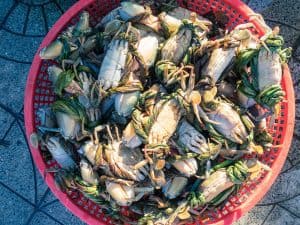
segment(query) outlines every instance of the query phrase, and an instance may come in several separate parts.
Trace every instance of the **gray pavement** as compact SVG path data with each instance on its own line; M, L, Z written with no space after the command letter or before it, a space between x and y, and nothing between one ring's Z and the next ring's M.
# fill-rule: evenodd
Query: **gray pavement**
M0 130L0 225L45 225L55 225L59 224L70 225L85 224L67 210L53 195L43 181L32 160L24 134L23 105L24 90L28 71L34 54L43 38L60 15L73 4L76 0L0 0ZM295 47L294 55L290 63L296 94L297 109L296 114L296 127L293 141L288 158L282 171L277 180L263 200L247 214L242 217L235 225L265 225L269 224L276 225L300 225L300 153L299 149L300 143L300 92L299 88L300 78L300 49L298 50L300 43L300 0L285 1L279 0L251 0L246 2L258 12L262 13L266 20L271 26L280 25L282 33L287 41L287 45Z

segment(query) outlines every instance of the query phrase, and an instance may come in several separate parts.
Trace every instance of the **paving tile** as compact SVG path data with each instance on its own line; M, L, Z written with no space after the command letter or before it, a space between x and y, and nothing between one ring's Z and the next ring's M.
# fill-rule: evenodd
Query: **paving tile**
M244 224L251 225L256 225L261 224L266 215L269 213L272 208L272 206L258 206L254 208L249 212L240 218L239 221L236 222L232 225L246 225Z
M31 201L34 201L34 191L33 172L29 153L19 128L15 125L7 137L11 144L7 149L0 146L0 180ZM296 214L300 211L299 206L300 183L297 179L300 174L299 165L293 166L287 161L283 169L284 173L282 173L265 198L260 204L271 204L266 206L257 206L244 216L234 225L254 224L261 224L272 208L272 203L279 201L281 206ZM20 64L12 61L0 60L0 100L17 112L23 103L23 94L29 65ZM300 28L299 14L300 6L299 0L286 1L278 0L246 0L255 11L263 13L267 18L289 24ZM0 55L18 61L23 61L29 64L42 38L25 37L0 30ZM0 203L5 202L0 207L0 216L1 225L14 224L24 224L33 208L19 198L3 189L0 184ZM34 225L45 224L51 225L62 224L85 224L74 216L58 201L44 207L45 212L55 216L60 223L56 222L41 212L36 213L30 224ZM44 5L48 29L54 24L63 11L67 10L77 0L57 0L57 6L54 1L44 0L19 0L27 4ZM34 6L30 12L26 35L40 35L45 33L45 25L41 13L41 6ZM288 224L300 224L299 218L277 205L263 224ZM20 33L23 29L23 24L27 8L26 4L19 4L7 20L6 27L14 32ZM281 24L281 32L284 36L288 45L293 45L300 33ZM299 150L300 138L294 140L289 156L293 164L300 161ZM39 200L48 188L37 171L37 195ZM0 2L0 23L12 4L13 0L5 0ZM294 83L300 79L300 63L292 60L291 67ZM4 127L9 124L12 118L0 109L0 128ZM56 199L52 193L48 193L42 204L44 205ZM296 96L300 103L300 85L295 88ZM296 134L300 134L300 126L296 124ZM298 103L296 115L300 115L300 105ZM277 22L267 22L273 27ZM16 156L22 160L15 161Z
M297 91L297 95L299 93L298 89L299 85L298 85L300 81L300 61L295 60L297 59L291 58L289 62L289 70L290 68L291 75L293 79L294 85L297 90L294 91ZM300 52L299 54L300 57ZM300 49L298 50L300 51Z
M296 0L285 1L279 0L273 0L269 7L262 12L262 15L267 18L282 22L288 24L296 26L298 28L300 28L299 19L300 1Z
M272 0L250 0L248 4L248 6L256 12L260 12L268 7L272 2Z
M44 207L45 207L50 203L54 201L58 201L58 200L51 191L50 191L44 199L42 203L41 204L42 209Z
M63 206L60 202L57 202L45 208L43 208L44 211L52 215L55 215L55 218L60 221L63 221L68 224L77 225L83 225L86 223L83 223L80 219L75 216Z
M5 24L5 27L14 32L18 33L22 33L24 25L24 23L26 19L26 15L29 8L26 5L22 4L18 4L15 9L11 12Z
M31 64L32 59L38 48L40 43L41 43L42 39L41 37L26 37L18 35L12 34L4 30L0 30L0 56L4 56L4 57L19 61L23 61L27 63ZM28 74L22 74L25 76ZM8 71L6 72L10 72L12 71Z
M23 104L24 92L25 85L30 65L26 65L17 63L11 61L3 60L0 59L0 80L1 78L0 87L0 101L3 105L4 104L15 112L19 112L19 111Z
M59 4L63 11L65 11L73 5L76 1L77 0L57 0L58 4Z
M1 139L11 124L14 120L14 119L11 115L1 108L0 109L0 131L1 129L0 135L0 139Z
M294 135L294 138L291 145L288 156L292 163L292 164L296 164L300 162L300 150L299 152L300 141L299 137ZM299 128L298 122L296 126Z
M291 169L292 165L289 161L290 160L286 160L283 167L281 171L281 173L287 171Z
M278 206L277 205L269 216L264 224L265 225L300 225L300 219L294 216L293 215L282 208Z
M1 1L0 14L0 23L1 23L11 8L13 6L14 2L13 0L6 0L2 2Z
M51 28L54 24L59 18L61 15L61 13L59 9L56 4L52 3L51 3L49 4L48 4L44 6L46 18L48 26L48 30L52 29Z
M300 184L300 180L298 179L300 175L300 166L298 165L291 170L278 176L278 177L276 181L272 186L265 197L260 203L261 204L269 204L284 201L284 200L292 198L300 194L300 188L299 190Z
M0 208L0 224L3 225L19 225L24 224L27 219L33 210L33 207L27 203L17 196L11 193L10 191L5 188L0 184L0 203L1 201Z
M28 200L33 203L35 199L35 189L34 170L36 175L37 198L39 199L43 194L47 188L42 178L33 166L27 146L22 133L17 125L14 125L13 129L9 133L6 139L10 143L10 147L0 147L0 160L1 164L0 171L0 181L7 185L9 187L23 196Z
M280 203L280 206L282 206L286 208L293 213L299 216L300 218L300 206L299 201L300 203L300 195L290 200Z
M53 219L50 218L46 215L41 212L37 212L34 216L29 224L30 225L46 225L44 224L51 225L58 225L62 223L55 222Z
M49 0L22 0L22 2L32 5L32 4L36 5L40 5L45 4L49 2Z
M26 35L45 35L46 33L45 26L45 22L43 18L42 9L43 8L36 6L38 7L32 7L30 11L29 16L26 33Z

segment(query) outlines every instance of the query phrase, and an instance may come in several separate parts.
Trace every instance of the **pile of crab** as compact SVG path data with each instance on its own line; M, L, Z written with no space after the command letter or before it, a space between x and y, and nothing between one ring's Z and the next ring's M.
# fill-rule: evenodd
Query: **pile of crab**
M94 27L90 26L88 13L83 11L77 24L69 27L50 45L41 50L40 57L56 63L48 68L49 78L52 82L56 100L51 106L41 108L36 112L41 124L38 128L39 143L45 157L54 159L59 166L55 171L56 184L64 191L76 190L102 207L118 223L159 224L183 224L197 219L205 209L219 206L245 182L259 178L263 171L270 169L256 159L272 146L272 136L268 132L267 119L273 120L279 111L279 104L285 96L280 84L282 77L282 65L290 55L291 49L282 49L284 43L277 26L274 30L268 29L264 37L258 38L249 31L253 24L240 24L230 31L225 30L226 16L208 15L210 20L188 10L160 1L149 6L131 2L122 2L120 7L110 12ZM122 207L127 207L138 221L134 222L120 214Z

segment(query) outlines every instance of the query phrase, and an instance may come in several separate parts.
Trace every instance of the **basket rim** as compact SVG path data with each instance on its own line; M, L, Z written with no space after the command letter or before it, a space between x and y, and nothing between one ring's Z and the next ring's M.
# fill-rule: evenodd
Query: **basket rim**
M271 169L263 180L257 185L255 190L251 195L247 197L247 200L237 207L232 212L222 216L222 219L210 224L220 225L225 224L230 224L237 220L243 215L252 209L264 196L271 187L281 170L285 161L292 141L295 119L295 100L293 84L290 72L287 63L283 67L283 75L284 73L282 84L286 89L286 97L288 100L286 106L286 125L283 129L282 133L283 139L282 148L280 148L279 153L273 162ZM42 175L45 174L46 166L39 149L33 146L30 142L30 135L35 132L34 121L34 93L36 86L36 82L42 62L39 56L39 51L44 47L51 43L65 26L67 21L68 21L75 16L84 8L85 8L96 0L80 0L76 3L63 14L53 26L41 43L34 57L28 76L25 90L24 101L24 118L26 131L26 135L32 156L39 171ZM87 211L85 211L69 199L68 195L59 190L55 185L54 178L52 175L47 175L43 178L52 192L66 208L83 221L88 224L94 224L105 225L105 223L96 218L91 216ZM248 19L254 12L248 6L239 0L222 0ZM249 20L254 24L256 29L260 35L264 34L264 30L263 27L258 20Z

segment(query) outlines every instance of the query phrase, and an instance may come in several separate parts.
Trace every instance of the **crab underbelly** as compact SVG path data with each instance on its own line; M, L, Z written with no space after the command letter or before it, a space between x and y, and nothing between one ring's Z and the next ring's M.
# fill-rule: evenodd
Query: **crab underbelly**
M164 141L166 141L172 136L176 129L181 116L181 112L177 102L176 100L170 100L162 106L162 110L159 113L151 128L150 133L150 134L154 135L157 134L159 139L164 139Z

